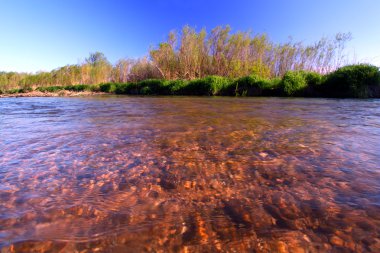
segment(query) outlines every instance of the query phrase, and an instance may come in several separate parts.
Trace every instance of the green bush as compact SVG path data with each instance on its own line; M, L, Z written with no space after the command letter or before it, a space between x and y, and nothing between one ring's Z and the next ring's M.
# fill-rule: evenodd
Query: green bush
M40 87L36 88L37 91L46 92L57 92L64 89L64 87L60 86L50 86L48 87Z
M77 92L88 91L92 90L91 89L90 85L82 84L78 84L80 85L69 85L64 87L65 90Z
M169 88L165 86L166 81L155 79L150 79L135 83L110 83L100 84L99 89L103 92L121 94L146 95L153 95L164 94L169 93Z
M127 83L113 83L115 84L111 85L109 91L105 91L108 92L119 94L127 94L127 92L126 91L129 84Z
M90 86L89 90L93 92L100 92L101 90L100 89L100 85L98 84L96 85L90 85Z
M272 79L268 79L262 80L262 82L261 86L263 90L262 91L262 95L265 96L283 96L282 81L282 79L280 78L274 78Z
M5 91L3 92L6 94L10 94L25 93L33 91L34 90L30 87L26 87L22 88L17 88Z
M227 78L219 76L210 76L205 78L205 80L211 84L211 89L212 95L220 95L221 91L225 89L231 82L231 80Z
M361 98L380 97L380 72L378 67L371 65L363 64L358 65L351 65L343 67L331 73L327 76L322 88L323 95L330 97L344 97Z
M117 86L116 85L118 84L114 83L103 83L99 85L99 86L101 92L112 93L116 91Z
M116 86L115 94L131 94L136 95L140 94L140 89L138 83L118 83Z
M288 96L296 96L303 95L305 90L306 89L308 84L307 81L306 77L305 72L301 71L289 71L287 72L286 72L282 80L283 89L284 93Z
M206 95L204 96L220 95L225 88L229 85L230 81L228 78L217 76L209 76L204 78L192 80L187 83L178 90L178 93L182 95Z
M321 74L314 72L303 72L303 74L306 80L308 86L315 87L317 87L321 85L323 81L323 76Z
M168 83L163 80L157 79L150 79L142 81L141 81L137 84L139 88L139 94L144 95L166 95L170 94L170 90L168 85L166 84Z
M90 91L100 91L100 86L98 85L87 85L82 84L78 85L74 85L62 86L57 86L39 87L35 89L42 92L49 92L53 93L58 92L62 90L75 91L73 92Z
M321 74L315 72L303 71L298 71L303 74L307 84L307 88L306 86L302 91L300 95L307 97L321 97L322 95L321 90L321 86L323 83L325 79Z
M19 88L18 93L25 93L33 91L34 90L30 87L25 87L20 89Z
M170 93L165 95L181 95L182 88L183 90L186 85L187 85L188 81L182 80L171 80L173 81L168 81L167 80L166 85Z
M224 88L221 95L238 96L264 96L277 95L279 88L279 83L278 79L273 79L271 80L260 77L256 75L251 75L237 79Z
M20 90L22 89L15 88L17 89L12 89L5 92L8 94L13 94L20 93Z

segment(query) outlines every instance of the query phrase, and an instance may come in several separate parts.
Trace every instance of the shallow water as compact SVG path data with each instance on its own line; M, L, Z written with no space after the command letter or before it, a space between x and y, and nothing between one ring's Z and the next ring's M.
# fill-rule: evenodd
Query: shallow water
M0 252L380 252L380 100L287 99L273 98L131 97L110 97L83 98L9 98L0 100Z

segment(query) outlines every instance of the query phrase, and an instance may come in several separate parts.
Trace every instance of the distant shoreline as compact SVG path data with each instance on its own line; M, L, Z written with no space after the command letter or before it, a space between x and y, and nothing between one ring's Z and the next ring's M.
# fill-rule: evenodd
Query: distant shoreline
M230 78L222 76L209 76L202 78L187 80L175 79L177 80L149 79L138 82L117 83L115 82L95 84L94 85L82 84L59 86L24 87L3 91L0 90L0 97L57 97L90 96L104 94L137 95L167 95L204 96L223 96L256 97L262 96L269 97L314 97L337 98L380 98L380 72L379 67L363 64L342 67L331 73L323 75L314 72L298 71L289 71L281 78L264 78L254 74L248 76L237 78Z
M34 91L22 93L6 94L0 94L0 98L8 98L27 97L74 97L91 96L104 95L108 94L103 92L83 91L78 91L80 92L74 91L69 91L63 90L65 91L53 92L48 92Z

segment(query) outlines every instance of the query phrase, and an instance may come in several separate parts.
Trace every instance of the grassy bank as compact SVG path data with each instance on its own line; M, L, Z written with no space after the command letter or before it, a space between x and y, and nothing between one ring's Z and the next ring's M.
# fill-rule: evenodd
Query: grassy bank
M348 98L380 98L380 72L378 67L374 66L361 64L357 65L346 66L326 75L321 75L315 72L297 71L289 71L281 78L266 79L256 75L252 75L236 79L231 79L219 76L209 76L201 79L187 80L174 80L170 81L157 79L151 79L138 82L122 83L105 83L97 85L80 85L37 87L35 91L54 93L65 91L82 92L100 92L116 94L141 95L187 95L210 96L278 96L301 97L325 97ZM8 94L26 93L34 90L33 89L18 89L2 92Z

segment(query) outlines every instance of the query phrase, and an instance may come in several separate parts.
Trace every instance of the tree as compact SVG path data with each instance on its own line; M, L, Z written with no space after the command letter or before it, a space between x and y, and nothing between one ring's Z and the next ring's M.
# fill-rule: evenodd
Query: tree
M95 84L110 81L110 79L112 67L111 65L103 53L97 52L93 53L91 53L89 57L85 59L85 64L83 65L87 65L86 64L90 66L90 80L89 80L91 84ZM88 71L88 68L84 70Z

